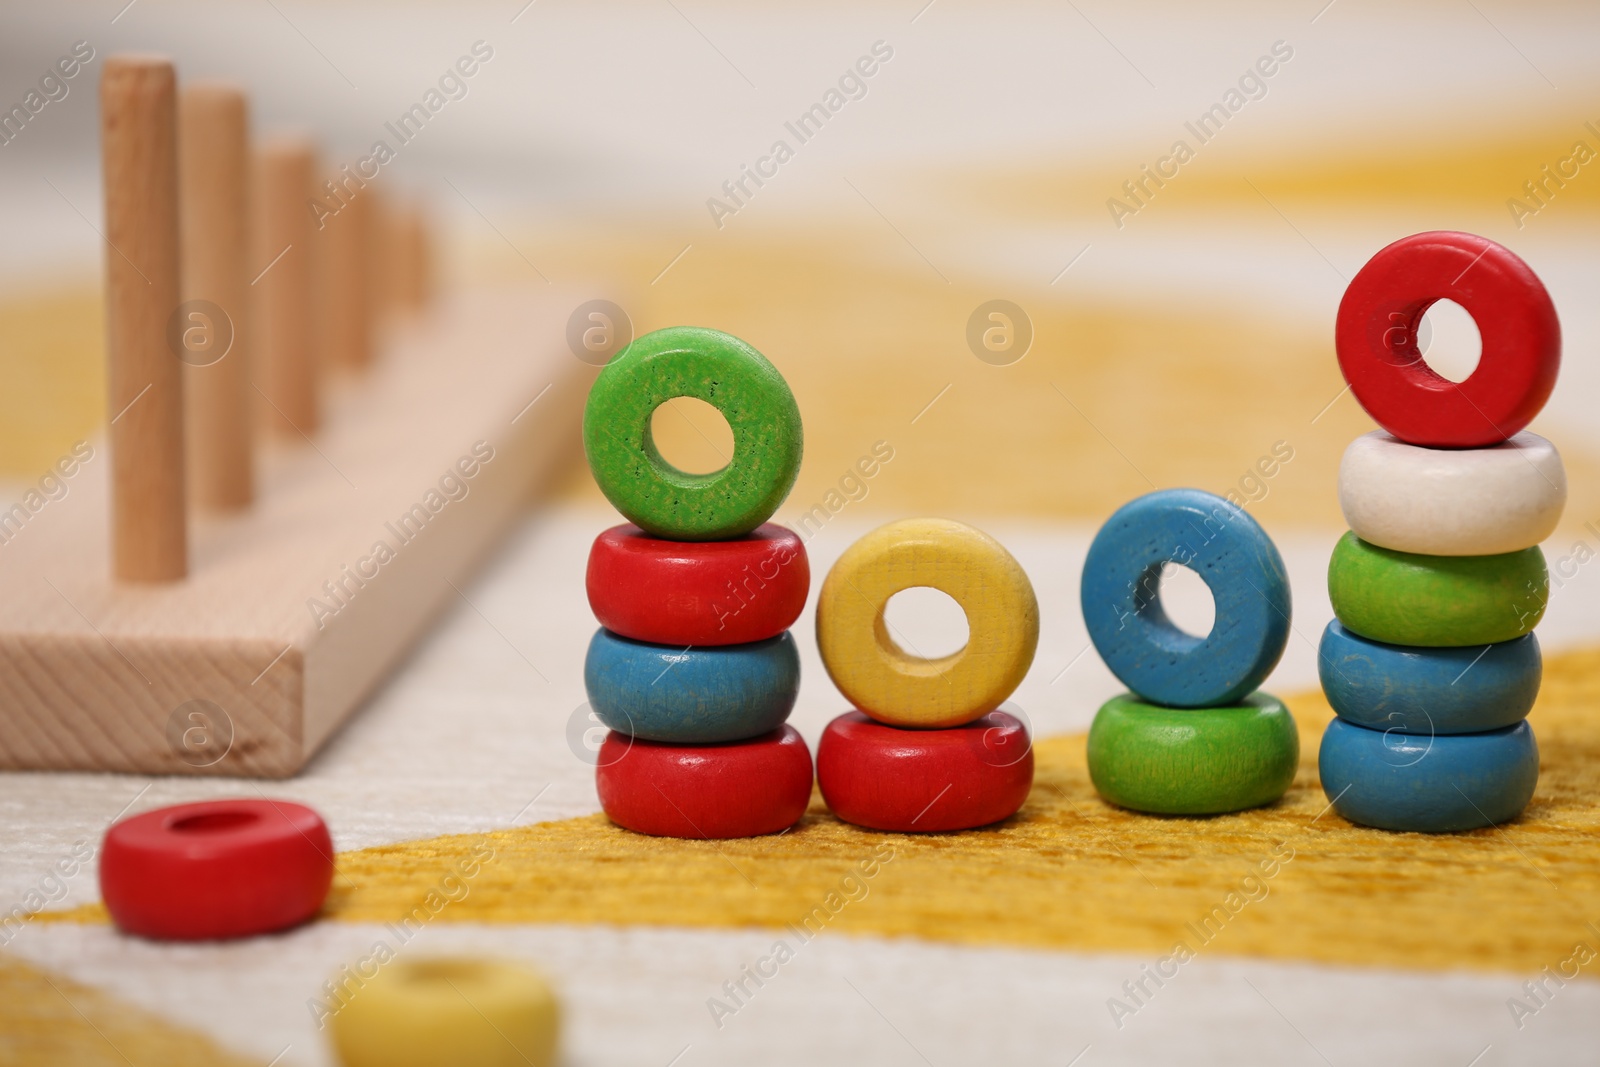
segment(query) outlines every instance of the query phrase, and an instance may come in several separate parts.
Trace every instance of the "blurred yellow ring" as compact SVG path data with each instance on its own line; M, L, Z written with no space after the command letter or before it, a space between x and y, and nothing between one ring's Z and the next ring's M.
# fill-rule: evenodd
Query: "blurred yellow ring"
M333 1041L343 1067L513 1067L547 1067L554 1061L559 1025L557 1004L548 984L535 972L511 963L453 958L401 960L381 965L375 977L362 983L347 981L342 988L343 1006L330 1018Z
M836 687L862 712L887 724L922 727L948 727L966 723L996 709L1015 689L1029 669L1037 646L1039 618L1036 596L1023 569L1000 543L975 528L948 519L916 518L894 522L869 533L844 552L824 582L817 608L817 638L823 662ZM933 587L952 597L965 612L970 633L966 646L949 656L926 659L903 650L890 636L884 611L891 596L912 587Z

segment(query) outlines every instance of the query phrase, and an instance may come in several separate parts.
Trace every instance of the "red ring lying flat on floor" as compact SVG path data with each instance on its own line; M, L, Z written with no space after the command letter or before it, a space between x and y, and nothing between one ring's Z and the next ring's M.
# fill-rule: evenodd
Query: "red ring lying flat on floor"
M828 807L843 821L874 829L903 832L954 831L991 824L1013 815L1027 798L1032 785L1034 760L1026 727L1012 715L998 710L957 728L915 729L885 725L854 711L835 718L822 733L817 756L817 778Z
M1336 320L1336 349L1341 370L1358 402L1390 434L1409 444L1434 448L1475 448L1496 445L1521 431L1543 407L1553 388L1560 364L1560 327L1552 301L1539 279L1521 259L1499 244L1473 234L1437 231L1410 235L1383 248L1355 275L1342 298ZM1470 376L1458 384L1429 368L1417 347L1418 326L1427 309L1439 299L1453 300L1471 315L1481 336L1481 358Z
M694 839L740 838L778 832L798 822L808 805L812 786L812 761L804 740L794 728L788 725L748 741L708 745L689 745L647 741L611 731L601 746L595 780L603 810L612 821L632 831L658 836Z
M259 799L231 799L178 805L143 813L115 823L105 835L99 871L101 894L115 924L125 932L161 940L204 940L246 937L282 929L308 920L320 910L333 877L333 845L323 820L312 809L290 802Z
M630 523L604 530L595 540L589 556L586 584L590 605L602 627L633 640L670 645L718 646L766 640L789 628L799 616L808 594L810 573L806 551L796 533L769 522L742 537L724 541L684 542L654 538Z

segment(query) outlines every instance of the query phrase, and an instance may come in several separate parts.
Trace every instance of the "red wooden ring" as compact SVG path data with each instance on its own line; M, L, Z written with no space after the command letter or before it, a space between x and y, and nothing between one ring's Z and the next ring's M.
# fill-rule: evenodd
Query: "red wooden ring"
M155 939L202 940L248 937L290 927L313 917L321 908L333 878L333 846L324 821L311 809L291 802L256 799L230 799L177 805L139 814L116 823L106 832L99 870L101 894L114 923L125 932Z
M612 821L630 830L656 836L697 839L729 839L775 833L796 824L810 801L813 777L810 752L800 734L787 724L774 731L747 741L708 745L684 745L649 741L611 732L602 744L596 769L596 784L603 810Z
M1525 428L1545 404L1554 386L1560 364L1560 327L1553 304L1541 281L1523 261L1501 245L1473 234L1436 230L1406 237L1380 250L1351 281L1338 308L1335 341L1340 368L1359 404L1390 434L1413 445L1441 448L1475 448L1498 444ZM1415 337L1422 316L1435 301L1449 298L1472 315L1481 336L1481 358L1467 380L1455 384L1427 367L1418 350Z
M956 831L995 823L1015 813L1029 795L1035 763L1026 727L1016 717L998 710L962 726L936 729L913 729L886 725L853 710L832 720L823 733L817 753L818 782L828 807L843 821L874 829L903 832Z
M668 645L714 646L754 642L772 637L789 628L800 615L810 587L809 561L799 536L785 528L768 522L743 537L727 541L683 542L654 538L630 523L604 530L592 545L585 582L591 607L603 628L635 640Z

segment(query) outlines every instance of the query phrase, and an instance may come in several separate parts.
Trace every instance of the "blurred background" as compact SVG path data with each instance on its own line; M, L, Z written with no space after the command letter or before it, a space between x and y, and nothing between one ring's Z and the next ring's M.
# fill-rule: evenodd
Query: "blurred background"
M1372 425L1342 390L1331 347L1332 317L1347 280L1381 245L1415 230L1459 227L1502 241L1530 262L1554 294L1567 339L1562 381L1538 429L1560 442L1574 475L1573 520L1597 514L1586 473L1600 430L1585 408L1597 382L1594 241L1600 180L1572 156L1579 141L1596 150L1593 49L1600 13L1592 5L1471 0L1381 6L1346 0L1285 4L971 4L952 0L758 7L692 0L633 3L198 3L116 0L12 7L0 43L0 101L10 107L80 39L99 56L129 48L173 54L184 78L228 76L250 87L257 131L307 127L319 135L329 171L386 142L396 151L380 182L426 200L444 239L443 285L580 283L620 300L639 331L679 322L713 325L744 337L774 360L793 384L808 424L806 464L789 507L810 508L875 441L889 440L897 458L851 511L1094 518L1153 484L1239 490L1269 525L1337 524L1331 471L1343 444ZM96 63L1 149L0 469L28 479L103 419ZM1003 367L976 358L966 336L975 309L996 298L1016 304L1032 326L1027 354ZM662 432L668 454L689 468L715 466L721 421L682 401ZM409 143L388 128L476 46L491 55ZM1450 305L1431 312L1429 360L1460 377L1476 359L1476 330ZM1248 472L1281 441L1295 459L1260 488ZM568 492L595 494L580 470ZM818 103L838 109L795 126Z
M1554 650L1600 634L1600 579L1564 557L1600 548L1600 423L1589 406L1600 383L1600 266L1600 123L1592 45L1600 36L1594 5L1463 0L1378 6L1354 0L1210 5L927 1L748 7L696 0L625 3L202 3L114 0L6 13L0 105L21 102L61 55L90 50L94 59L0 145L0 476L20 488L105 420L97 81L106 54L137 49L172 54L182 80L232 77L251 91L254 131L310 130L330 179L385 146L376 184L395 202L420 202L433 224L438 291L507 290L532 307L576 293L620 304L635 334L683 322L729 330L767 354L793 386L805 420L805 463L778 520L810 533L815 579L866 528L908 514L948 515L993 531L1029 568L1045 608L1039 661L1017 696L1041 730L1083 728L1115 685L1088 648L1077 606L1077 573L1087 540L1115 507L1155 487L1191 485L1241 501L1277 540L1291 569L1298 634L1270 685L1287 692L1315 685L1315 637L1330 616L1322 571L1341 526L1335 478L1344 445L1375 426L1345 389L1333 353L1333 318L1348 280L1381 246L1422 229L1467 229L1511 246L1547 283L1566 333L1562 380L1533 428L1560 445L1572 483L1565 524L1545 548L1560 581L1543 634ZM524 542L508 562L546 616L587 618L577 574L590 536L615 519L574 450L551 532ZM712 407L680 397L653 416L663 454L687 470L716 470L730 453L729 429ZM890 625L928 655L962 646L966 619L943 593L911 589L890 603ZM1459 380L1478 362L1478 330L1446 300L1421 325L1427 361ZM1174 618L1198 634L1211 628L1210 596L1199 578L1174 567L1162 593ZM807 685L796 723L816 732L838 708L806 632ZM576 703L581 650L528 616L528 640L556 659ZM892 458L865 479L855 465L872 453ZM401 123L414 106L430 110L421 132ZM566 342L529 333L529 351ZM516 569L530 552L555 569Z
M102 0L7 6L0 23L0 489L9 501L105 419L97 82L105 56L133 49L171 54L183 80L229 77L249 88L256 132L311 130L329 175L387 145L379 182L395 198L423 201L437 235L440 296L495 287L537 304L559 290L618 302L636 333L687 322L735 333L769 356L792 385L805 420L805 465L778 522L825 516L809 544L815 588L836 556L870 526L910 514L942 514L990 529L1030 571L1044 611L1038 660L1016 698L1040 736L1081 729L1117 685L1090 650L1077 607L1077 580L1088 538L1115 507L1156 487L1195 485L1243 502L1284 549L1294 589L1297 633L1270 688L1289 695L1315 687L1314 639L1331 614L1323 585L1329 549L1342 530L1334 481L1345 444L1374 426L1344 388L1333 354L1333 317L1348 280L1377 249L1416 230L1466 229L1508 245L1544 279L1561 316L1566 352L1554 398L1532 428L1559 444L1570 476L1568 517L1545 551L1559 579L1541 638L1550 653L1593 645L1600 626L1600 577L1559 567L1579 544L1600 550L1600 363L1600 93L1600 6L1574 2L1305 0L1214 4L934 0L741 6L724 0L361 2ZM343 850L500 828L538 783L551 783L512 823L595 813L592 768L567 749L591 622L579 576L590 539L615 519L576 453L557 493L397 676L283 794L317 804ZM58 926L17 950L269 1060L293 1033L291 1062L326 1063L302 1001L366 933L322 926L295 941L180 956ZM1071 1010L1103 1023L1100 999L1132 969L1029 955L922 957L910 942L859 950L835 950L855 968L882 961L874 997L923 1021L953 1055L984 1059L997 1030L1062 1063L1062 974L1084 975ZM582 1061L666 1062L726 969L710 935L617 935L536 929L515 934L570 982ZM1445 1020L1503 1020L1510 979L1383 979L1352 969L1330 997L1330 969L1250 970L1300 1020L1321 1011L1318 1042L1361 1044L1350 1015L1399 1049L1441 1037ZM16 834L0 884L12 896L134 794L140 807L254 787L232 782L6 775L0 805ZM1306 1053L1223 964L1186 994L1187 1023L1146 1028L1127 1063L1194 1053L1200 1032L1215 1063ZM686 470L715 470L728 454L728 429L709 407L680 399L654 417L663 453ZM891 604L890 620L928 655L958 648L966 623L947 597L913 589ZM1461 309L1441 303L1424 323L1425 358L1458 381L1478 360L1478 333ZM807 680L793 721L811 741L843 707L816 658L809 610L798 626ZM724 1061L748 1062L812 1025L818 999L794 999L783 1028L749 1029ZM75 46L94 57L22 123L2 121ZM917 1062L845 991L852 1048ZM1210 626L1204 586L1178 577L1162 593L1179 622L1200 633ZM421 131L402 140L391 127L431 93L436 105ZM716 941L728 960L744 959L751 932ZM1568 1037L1592 1030L1575 990ZM859 458L892 453L869 480L853 473ZM992 998L976 1017L962 1012L977 988ZM1460 1026L1460 1064L1482 1043ZM83 877L65 903L96 899ZM565 338L529 335L529 352Z
M1322 571L1338 533L1337 462L1348 440L1375 427L1344 388L1331 345L1334 314L1349 278L1384 244L1417 230L1462 228L1503 242L1529 262L1553 294L1566 336L1561 380L1534 428L1560 445L1572 487L1565 525L1547 548L1553 565L1581 543L1600 550L1600 424L1589 405L1600 383L1600 266L1600 119L1591 44L1600 37L1600 8L1468 0L1377 6L1350 0L1296 4L971 4L948 0L758 8L701 0L590 4L553 0L396 4L118 0L10 10L0 42L0 104L20 103L60 56L88 49L95 57L0 148L0 474L22 486L105 420L96 80L107 54L154 49L175 57L181 80L228 77L249 88L255 132L312 131L329 177L386 147L378 183L395 200L420 200L433 222L440 293L506 288L533 305L575 292L619 303L636 333L685 322L731 331L767 354L792 384L806 423L805 464L778 521L806 527L818 583L834 556L870 526L906 514L940 514L989 528L1024 561L1046 606L1039 662L1018 696L1043 730L1081 728L1115 685L1087 648L1075 601L1079 558L1094 530L1116 506L1153 488L1188 484L1232 497L1263 522L1289 559L1299 633L1271 685L1290 691L1315 685L1314 639L1329 616ZM587 618L575 568L595 530L616 520L575 452L552 533L512 553L550 557L527 620L531 640L560 661L576 703L578 649L537 629L544 619ZM681 398L655 413L663 453L689 471L721 467L732 439L713 408ZM966 622L943 594L917 589L894 598L889 622L928 655L961 646ZM1477 363L1478 332L1460 307L1442 301L1423 321L1425 358L1458 380ZM1600 634L1600 606L1558 590L1544 632L1554 648ZM1210 597L1199 579L1177 568L1162 592L1176 618L1200 634L1210 627ZM808 684L796 722L817 731L838 706L806 637ZM868 480L854 466L875 451L893 456ZM432 109L420 132L400 122L417 105ZM566 340L529 334L530 351Z

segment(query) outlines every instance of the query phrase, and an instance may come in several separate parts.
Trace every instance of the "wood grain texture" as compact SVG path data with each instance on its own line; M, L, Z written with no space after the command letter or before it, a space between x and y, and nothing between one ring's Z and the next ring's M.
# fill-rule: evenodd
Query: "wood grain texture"
M519 513L530 490L574 452L590 370L563 346L564 317L580 298L560 292L541 302L490 293L455 302L416 325L361 384L330 396L328 427L315 444L268 449L262 457L260 499L247 515L196 521L193 571L188 581L155 588L117 587L105 569L105 465L86 462L70 495L38 514L0 557L0 767L274 776L293 774L394 664ZM199 748L182 740L197 699L212 735L231 733L231 745L209 737Z
M123 55L108 58L100 85L102 154L105 196L108 369L114 574L125 581L160 582L183 578L187 565L181 362L168 349L167 322L177 308L179 287L175 72L169 60L155 56Z
M309 139L295 135L279 135L266 140L258 149L256 160L256 205L255 272L250 283L256 291L253 319L258 324L259 358L254 377L261 426L274 436L298 439L315 432L320 422L317 386L320 345L314 296L313 223L307 204L313 190L315 147Z
M846 550L830 571L819 594L816 617L817 643L828 674L843 695L865 714L895 726L956 727L997 709L1022 681L1032 663L1039 637L1039 609L1031 583L1019 564L999 542L976 528L948 519L916 518L890 523L867 534ZM970 637L964 648L941 658L926 658L900 645L887 624L885 612L890 597L913 586L939 589L956 601L966 615Z
M197 309L208 345L221 344L225 325L228 348L221 354L208 350L186 359L183 369L186 453L190 501L200 508L224 511L246 507L254 496L251 367L248 109L243 90L227 83L187 84L180 94L179 159L183 300L213 303L226 319L212 322L209 309Z

